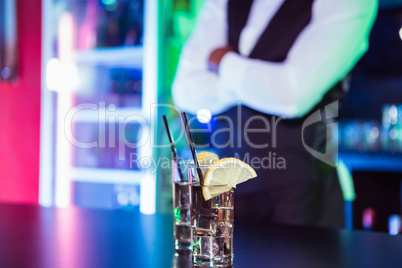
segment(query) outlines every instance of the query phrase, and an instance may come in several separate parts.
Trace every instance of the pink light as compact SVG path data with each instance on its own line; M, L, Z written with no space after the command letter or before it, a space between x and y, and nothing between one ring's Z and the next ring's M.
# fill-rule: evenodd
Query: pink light
M80 28L79 36L80 36L78 41L79 43L79 49L90 49L95 47L96 45L96 28L97 10L98 6L97 5L97 0L87 0L86 13L84 19Z

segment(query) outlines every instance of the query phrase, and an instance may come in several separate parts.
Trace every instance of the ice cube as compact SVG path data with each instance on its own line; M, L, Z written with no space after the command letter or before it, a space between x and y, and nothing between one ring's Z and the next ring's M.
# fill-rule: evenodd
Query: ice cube
M212 248L212 255L215 256L219 254L221 250L220 243L219 244L218 239L213 239Z
M217 226L216 235L219 236L223 236L225 237L232 236L233 229L233 225L231 222L225 221L219 221L217 222Z
M174 217L176 222L185 223L189 223L190 221L190 214L189 209L177 207L174 210Z
M183 191L182 190L180 197L180 205L183 206L189 206L189 194L187 190L187 192Z
M214 215L210 214L208 215L201 213L199 213L195 215L196 219L195 226L198 228L200 228L208 230L214 233L216 230L217 222L215 219Z
M199 248L200 252L199 253L204 256L215 256L219 254L221 249L221 248L218 241L211 235L212 236L200 237L199 240Z

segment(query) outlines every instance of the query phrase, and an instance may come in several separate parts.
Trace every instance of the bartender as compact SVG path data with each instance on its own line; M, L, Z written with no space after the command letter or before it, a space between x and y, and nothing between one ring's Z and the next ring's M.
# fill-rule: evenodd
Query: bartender
M331 144L331 130L335 124L340 99L344 92L344 79L367 49L369 33L377 11L377 0L206 0L199 17L197 25L182 52L172 90L173 102L181 109L195 114L201 109L208 109L215 115L216 131L211 135L212 145L219 150L220 157L235 156L247 162L257 170L258 178L243 184L236 189L236 221L343 228L344 224L343 198L335 167L334 148Z

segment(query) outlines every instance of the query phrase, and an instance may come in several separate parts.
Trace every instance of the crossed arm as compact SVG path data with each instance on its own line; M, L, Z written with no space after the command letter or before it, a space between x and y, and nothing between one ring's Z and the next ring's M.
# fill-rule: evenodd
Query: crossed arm
M368 37L377 9L377 0L347 0L343 1L335 0L317 0L313 7L313 17L311 22L302 32L291 49L285 62L281 63L276 63L248 58L231 51L227 46L226 0L207 0L201 13L195 30L183 49L172 91L174 103L182 109L194 113L201 109L208 109L213 113L219 113L229 108L239 102L262 112L292 118L302 116L317 104L329 89L349 72L367 49L368 45Z

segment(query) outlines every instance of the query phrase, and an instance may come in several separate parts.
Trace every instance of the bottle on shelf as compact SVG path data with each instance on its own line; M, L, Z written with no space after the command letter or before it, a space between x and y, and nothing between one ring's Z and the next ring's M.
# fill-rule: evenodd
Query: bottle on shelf
M373 208L367 208L363 210L362 219L363 230L368 231L372 231L375 225L376 216L376 212L375 211Z
M388 230L390 235L397 235L400 233L401 229L401 217L398 215L394 214L390 216L388 220Z

